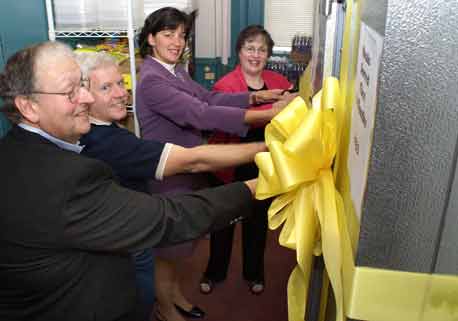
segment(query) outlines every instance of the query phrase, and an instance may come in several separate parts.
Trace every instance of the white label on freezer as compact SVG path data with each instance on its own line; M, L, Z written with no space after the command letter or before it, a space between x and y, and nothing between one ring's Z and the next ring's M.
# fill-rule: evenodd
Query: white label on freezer
M383 45L383 37L361 21L360 37L354 91L355 96L353 101L348 165L349 169L351 194L356 213L359 219L361 218L362 206L366 185L369 162L372 142L372 136L376 109L378 73Z

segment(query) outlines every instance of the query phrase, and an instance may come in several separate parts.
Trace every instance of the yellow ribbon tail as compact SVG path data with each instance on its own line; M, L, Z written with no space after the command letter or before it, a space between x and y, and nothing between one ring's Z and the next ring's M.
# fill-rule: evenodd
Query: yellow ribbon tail
M263 200L274 196L283 193L280 182L279 178L276 173L272 158L269 152L262 152L256 154L255 158L255 162L259 169L258 183L256 189L256 199Z
M342 251L340 230L338 222L339 221L336 202L336 192L334 184L334 179L331 170L324 170L320 176L316 187L316 203L318 216L321 228L321 236L323 251L323 256L331 285L333 289L336 302L337 314L336 321L344 321L342 277Z
M305 311L306 305L303 303L307 302L307 297L308 287L310 276L310 269L308 269L308 273L302 270L298 264L294 269L289 278L288 283L287 289L288 293L288 321L304 321Z

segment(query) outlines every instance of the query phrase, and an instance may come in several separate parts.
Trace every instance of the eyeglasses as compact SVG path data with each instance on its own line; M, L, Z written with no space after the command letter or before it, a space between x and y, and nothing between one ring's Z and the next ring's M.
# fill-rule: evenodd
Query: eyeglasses
M57 95L66 95L71 103L76 103L80 94L81 87L82 88L86 88L84 89L89 90L90 86L90 82L89 79L82 78L79 83L79 85L76 85L71 91L63 93L55 92L32 91L31 94L38 94Z
M259 48L257 48L250 46L246 46L242 48L248 53L248 54L253 55L256 53L258 53L260 55L267 55L267 49L263 47Z

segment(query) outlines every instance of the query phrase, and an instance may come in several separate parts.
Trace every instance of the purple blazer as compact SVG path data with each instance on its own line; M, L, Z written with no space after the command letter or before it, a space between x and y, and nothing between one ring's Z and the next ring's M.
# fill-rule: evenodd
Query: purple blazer
M152 139L162 142L168 142L187 147L199 146L203 143L202 131L207 130L211 131L218 130L229 133L245 136L249 127L244 122L245 109L249 106L249 92L231 94L212 92L207 90L191 79L187 72L179 65L176 69L176 77L151 57L146 57L141 67L139 82L136 90L137 114L143 139ZM168 192L187 191L207 186L205 175L199 174L184 174L166 178L161 182L152 183L152 192Z

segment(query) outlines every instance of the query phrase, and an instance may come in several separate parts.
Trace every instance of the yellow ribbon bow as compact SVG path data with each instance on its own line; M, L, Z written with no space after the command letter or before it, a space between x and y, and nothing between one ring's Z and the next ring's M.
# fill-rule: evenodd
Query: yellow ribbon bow
M259 169L259 176L256 197L262 199L276 196L268 211L269 227L274 230L284 223L278 242L283 246L296 250L298 264L293 271L288 282L288 310L290 321L298 321L304 319L308 285L311 271L313 255L323 255L329 277L333 288L337 306L337 320L344 320L342 266L343 258L341 240L341 230L345 224L342 198L335 188L332 167L337 147L338 127L335 110L339 108L340 100L339 81L334 78L327 78L322 89L313 99L311 108L300 96L294 99L285 109L276 116L266 128L265 137L269 151L256 155L255 161Z
M297 264L288 281L288 321L304 321L308 287L314 255L322 254L336 303L336 321L344 321L346 317L365 320L397 321L401 320L436 321L458 320L457 303L458 276L407 272L355 266L352 241L359 227L350 214L345 212L343 200L335 185L333 171L333 163L338 146L342 117L339 83L334 77L324 80L323 90L314 96L311 108L299 97L292 101L266 128L265 136L269 152L256 154L255 161L259 169L256 197L262 199L276 196L268 211L269 227L274 230L284 224L279 239L280 245L296 250Z

